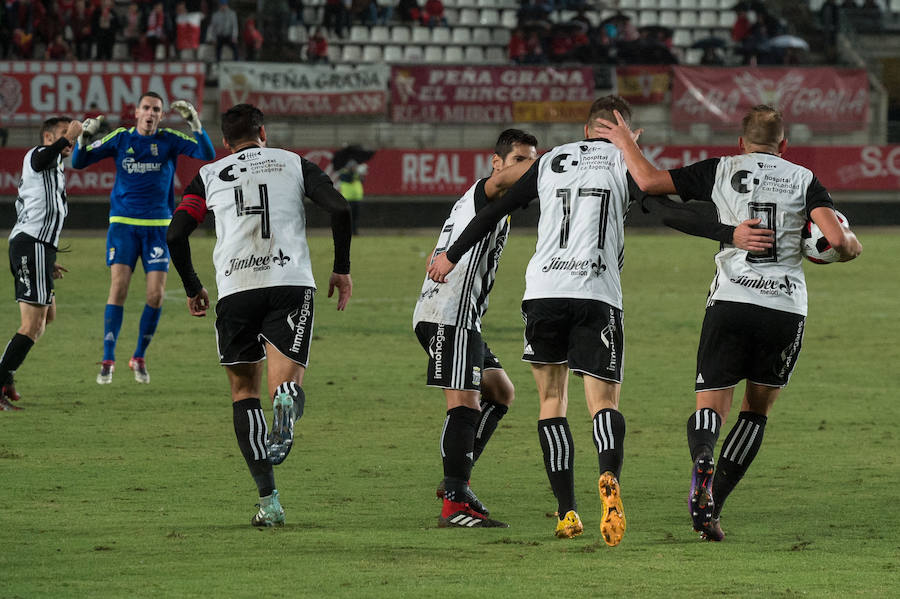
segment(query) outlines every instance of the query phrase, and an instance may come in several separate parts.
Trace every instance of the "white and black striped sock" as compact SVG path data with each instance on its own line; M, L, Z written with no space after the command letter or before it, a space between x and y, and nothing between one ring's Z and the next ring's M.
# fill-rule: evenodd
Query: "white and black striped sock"
M616 409L603 409L593 416L593 440L598 453L600 475L610 470L619 480L624 458L624 441L626 428L624 416Z
M233 403L233 419L236 438L242 454L258 487L260 498L270 495L275 487L272 465L268 457L266 442L268 431L265 417L258 398L249 398Z
M573 467L574 463L574 444L566 417L538 420L538 431L544 459L545 467L551 486L558 502L559 517L563 518L568 511L576 510Z
M687 421L687 438L692 461L703 455L712 457L719 434L722 420L718 413L708 407L697 410Z
M725 500L744 475L761 447L767 420L767 416L750 412L741 412L736 422L723 443L713 482L714 516L718 517Z

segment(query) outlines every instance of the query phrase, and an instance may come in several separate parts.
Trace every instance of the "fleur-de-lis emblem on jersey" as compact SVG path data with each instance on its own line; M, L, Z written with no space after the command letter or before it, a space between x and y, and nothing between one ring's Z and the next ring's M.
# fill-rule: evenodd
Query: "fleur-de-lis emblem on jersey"
M280 267L284 267L286 263L292 259L283 253L283 252L279 247L279 252L277 256L273 256L273 262L280 266Z
M779 289L788 295L788 296L792 296L793 291L796 287L796 284L791 282L785 274L784 282L779 284Z

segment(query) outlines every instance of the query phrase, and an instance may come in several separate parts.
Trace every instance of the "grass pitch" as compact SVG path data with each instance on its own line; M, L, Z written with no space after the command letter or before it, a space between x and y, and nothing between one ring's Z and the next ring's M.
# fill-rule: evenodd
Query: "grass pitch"
M316 334L305 385L308 401L291 457L275 471L289 524L280 530L250 528L256 491L234 441L226 378L216 361L213 320L189 317L176 273L171 275L161 325L147 356L152 384L135 384L126 363L136 341L143 289L139 270L127 304L113 385L96 386L108 276L102 238L68 238L73 252L59 257L71 272L57 285L59 314L17 375L24 411L0 414L0 597L369 597L511 597L574 596L668 597L708 595L779 597L894 597L900 587L898 480L900 357L896 233L860 232L866 252L856 263L807 267L811 305L803 351L793 378L770 417L763 449L722 513L727 539L720 544L701 543L691 529L686 503L690 464L683 431L693 408L694 359L716 244L686 236L629 231L625 267L626 365L621 407L629 425L622 488L629 529L621 545L611 550L600 541L596 460L579 381L573 378L569 415L577 448L575 480L585 535L569 542L553 538L553 499L543 468L536 432L537 401L528 366L520 362L522 326L518 308L534 238L521 230L507 246L485 323L485 336L515 382L518 398L474 470L472 485L497 518L510 522L508 530L437 530L440 505L432 493L441 476L438 439L445 408L440 391L424 387L425 357L411 330L411 317L433 236L362 237L353 241L354 296L346 313L338 313L322 289L317 297ZM3 342L18 326L11 276L4 270L0 283L7 294L0 321ZM215 287L210 261L212 238L193 238L195 263L209 290ZM317 280L324 285L331 264L330 236L311 238Z

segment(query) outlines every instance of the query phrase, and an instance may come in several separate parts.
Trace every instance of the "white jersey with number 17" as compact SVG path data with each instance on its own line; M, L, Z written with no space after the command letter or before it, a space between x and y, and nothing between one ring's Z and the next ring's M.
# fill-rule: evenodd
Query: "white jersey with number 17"
M537 180L537 188L540 201L540 216L535 254L527 266L525 300L543 298L567 298L600 300L621 310L622 304L620 276L624 255L624 220L630 201L626 169L621 152L606 140L591 139L557 146L540 158Z
M306 237L306 220L303 199L306 194L303 161L297 154L282 149L254 147L244 150L202 167L198 175L185 191L185 199L204 200L206 209L214 213L217 240L213 255L219 298L245 290L277 286L315 286Z

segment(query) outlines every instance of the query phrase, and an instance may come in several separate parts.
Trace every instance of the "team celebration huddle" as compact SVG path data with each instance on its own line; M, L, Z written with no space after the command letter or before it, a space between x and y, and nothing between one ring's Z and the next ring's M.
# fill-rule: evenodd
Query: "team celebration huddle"
M489 347L483 329L490 296L517 208L539 204L536 247L524 273L522 360L531 366L538 403L537 438L555 504L554 536L567 540L593 530L609 546L618 546L625 536L628 489L622 482L628 410L638 409L622 391L626 350L621 273L625 262L625 221L630 209L642 211L672 229L719 242L696 357L695 408L684 407L690 463L684 469L690 523L704 540L723 541L722 507L761 449L769 412L789 381L801 351L807 312L807 291L802 261L845 262L860 256L862 246L813 172L782 157L788 144L781 112L765 104L751 108L743 119L735 155L713 158L670 170L659 170L643 155L628 103L614 94L594 100L585 119L582 138L544 150L531 132L510 128L499 133L491 160L492 174L476 181L453 205L424 264L424 279L413 312L413 335L427 355L425 384L442 389L447 404L443 426L434 430L444 471L435 493L443 500L437 526L444 528L509 528L500 513L490 511L472 488L473 469L521 389L516 390L499 357ZM67 207L63 158L71 156L71 168L82 169L110 157L116 164L106 248L111 283L103 317L103 352L95 382L109 386L118 377L116 351L128 291L139 258L146 276L146 300L128 367L136 383L150 384L146 353L160 322L170 261L182 281L190 315L204 318L213 301L193 264L190 236L211 212L215 221L215 327L217 352L230 386L235 439L258 491L258 509L251 517L253 527L282 526L286 518L273 471L289 457L307 400L303 385L314 334L316 284L307 236L304 197L330 216L334 253L327 294L343 312L353 295L350 253L353 224L350 206L322 168L293 152L268 146L264 114L252 104L236 104L221 116L221 139L227 155L217 160L211 139L192 104L177 100L168 108L186 121L191 133L159 126L167 111L162 96L147 91L135 107L136 126L99 135L102 117L81 122L60 116L43 122L40 144L25 154L8 254L22 323L0 357L0 411L29 411L12 378L56 314L54 284L66 271L56 258ZM575 441L581 428L592 431L601 513L579 511L574 470ZM568 417L569 371L582 379L588 416L574 432ZM173 183L179 155L206 161L176 203ZM746 383L738 414L728 423L736 387ZM490 504L490 483L480 482L477 490ZM261 256L278 266L255 268ZM631 327L648 326L635 316ZM720 433L730 425L716 454ZM263 413L271 400L271 422ZM268 388L262 394L263 364Z

